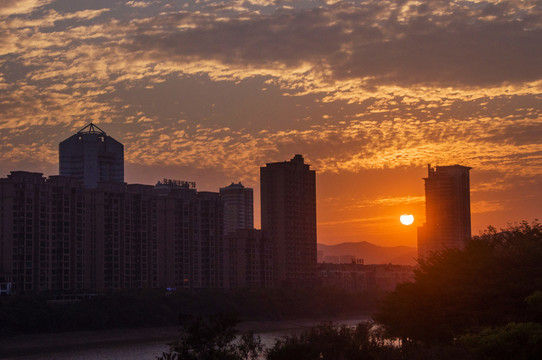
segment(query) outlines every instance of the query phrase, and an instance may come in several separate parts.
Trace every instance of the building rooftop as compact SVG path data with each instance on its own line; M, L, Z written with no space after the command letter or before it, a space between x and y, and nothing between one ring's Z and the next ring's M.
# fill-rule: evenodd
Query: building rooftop
M104 135L105 137L106 133L103 130L96 125L91 122L92 123L90 123L77 132L77 135L84 134L93 134Z

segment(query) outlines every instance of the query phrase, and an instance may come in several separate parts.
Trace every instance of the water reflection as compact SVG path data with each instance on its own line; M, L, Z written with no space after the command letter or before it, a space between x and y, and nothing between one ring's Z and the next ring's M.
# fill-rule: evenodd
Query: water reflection
M135 341L130 343L114 344L104 344L92 346L83 346L79 349L74 350L72 349L59 352L49 351L41 354L35 355L14 356L5 358L0 354L0 359L11 360L20 360L24 359L33 360L152 360L170 349L166 341L138 342ZM247 322L240 324L239 329L241 331L257 330L257 334L261 337L262 343L268 348L272 346L277 338L306 330L323 321L309 320L298 320L300 321L252 322ZM368 317L357 317L355 318L332 320L337 324L343 324L349 326L355 326L361 321L367 321ZM56 336L62 337L62 333Z

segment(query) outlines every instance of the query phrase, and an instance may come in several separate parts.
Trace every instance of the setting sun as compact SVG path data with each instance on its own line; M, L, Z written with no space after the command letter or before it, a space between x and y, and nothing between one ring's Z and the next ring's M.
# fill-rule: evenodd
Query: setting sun
M408 215L404 214L400 216L400 222L404 225L411 225L414 221L414 216L412 215Z

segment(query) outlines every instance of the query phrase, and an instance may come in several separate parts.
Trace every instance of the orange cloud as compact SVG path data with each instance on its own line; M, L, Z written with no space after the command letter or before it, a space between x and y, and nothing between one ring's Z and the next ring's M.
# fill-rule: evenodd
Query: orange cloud
M476 214L505 210L505 206L499 201L496 200L492 201L476 201L471 204L471 213Z
M3 0L0 6L0 16L7 16L19 14L27 14L32 12L36 9L45 5L52 3L55 0Z

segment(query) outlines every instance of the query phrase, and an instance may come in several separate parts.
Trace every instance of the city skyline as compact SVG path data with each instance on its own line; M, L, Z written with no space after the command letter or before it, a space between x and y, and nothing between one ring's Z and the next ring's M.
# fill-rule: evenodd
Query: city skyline
M298 153L289 162L269 163L261 168L262 230L255 230L253 224L253 189L244 187L241 183L232 183L216 192L198 191L195 182L165 179L153 185L124 183L124 146L91 122L82 129L59 144L59 175L45 177L39 172L13 171L5 178L0 177L0 291L24 293L49 292L60 294L115 291L126 289L219 289L314 286L319 283L316 271L317 258L315 173Z
M488 226L505 227L510 222L539 218L542 193L542 76L541 68L542 8L512 1L430 1L425 3L382 1L345 2L333 0L220 2L125 1L113 3L105 1L69 2L57 0L4 1L0 6L0 99L1 177L16 169L58 175L58 143L92 121L125 146L125 182L151 184L163 178L184 179L197 182L200 190L214 191L234 181L254 190L254 226L260 228L258 167L301 153L316 172L318 241L327 244L363 240L382 245L416 245L416 227L424 223L424 178L426 166L460 164L471 167L472 235L476 235ZM399 224L400 214L413 213L416 221L410 227Z

